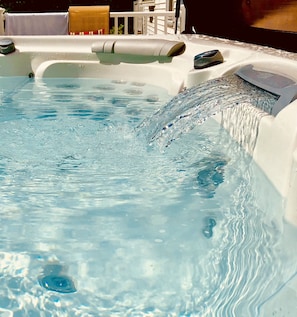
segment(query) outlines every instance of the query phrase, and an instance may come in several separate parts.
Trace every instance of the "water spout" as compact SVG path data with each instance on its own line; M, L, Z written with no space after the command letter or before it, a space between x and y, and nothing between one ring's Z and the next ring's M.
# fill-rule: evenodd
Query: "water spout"
M197 125L202 123L210 117L229 108L248 103L270 114L272 109L278 97L257 87L250 84L237 76L233 74L227 76L214 79L201 84L186 90L175 97L153 115L142 122L138 128L144 133L148 143L150 144L157 142L161 147L165 146L169 146L171 142L180 137L183 133L187 133Z

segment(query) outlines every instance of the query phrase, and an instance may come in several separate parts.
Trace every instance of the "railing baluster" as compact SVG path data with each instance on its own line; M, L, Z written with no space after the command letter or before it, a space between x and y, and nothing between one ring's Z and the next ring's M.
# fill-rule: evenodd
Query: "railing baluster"
M146 35L148 30L147 25L148 17L146 16L144 17L143 18L143 31L142 29L143 33L144 34Z
M167 34L167 30L168 20L168 16L165 16L164 23L164 33Z
M118 16L115 16L114 21L114 34L117 35L118 33Z
M129 26L128 22L128 18L126 15L124 18L124 34L127 35L128 33Z
M158 18L156 15L154 18L154 34L158 34Z

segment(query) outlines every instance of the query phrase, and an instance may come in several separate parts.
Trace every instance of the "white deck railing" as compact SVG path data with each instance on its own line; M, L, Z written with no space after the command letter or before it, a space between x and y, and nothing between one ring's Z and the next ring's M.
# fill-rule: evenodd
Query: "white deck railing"
M133 30L134 34L170 34L174 33L175 27L175 12L171 11L157 11L151 12L145 11L143 12L111 12L110 16L114 21L114 34L118 34L119 30L120 20L123 20L123 34L129 34L129 18L133 18ZM185 14L182 12L179 20L177 29L179 34L183 31L185 27L185 23L184 18Z
M131 11L129 12L110 12L110 17L113 25L112 32L114 34L127 34L131 33L131 29L134 34L173 34L175 31L175 26L176 20L174 11ZM177 32L180 33L184 30L185 26L185 10L183 6L181 6L180 19L179 17L177 28ZM5 9L0 8L0 35L5 35ZM42 21L45 23L47 21Z

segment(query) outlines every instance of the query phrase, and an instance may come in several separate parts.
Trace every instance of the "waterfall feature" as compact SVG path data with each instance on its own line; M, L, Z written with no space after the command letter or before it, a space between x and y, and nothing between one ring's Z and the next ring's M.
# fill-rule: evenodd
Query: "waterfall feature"
M214 79L188 89L176 96L163 107L150 117L143 121L139 127L144 134L149 144L156 143L161 147L169 146L171 142L193 129L197 125L202 123L209 117L221 112L225 112L227 109L236 107L240 111L244 110L244 115L248 113L249 121L255 125L254 131L250 132L248 137L242 137L237 139L241 142L251 142L246 147L251 150L255 143L255 137L257 133L257 123L264 114L270 114L275 103L278 97L247 82L240 78L236 74L226 76ZM239 135L245 135L246 131L251 128L245 129L246 122L242 117L238 116L237 120L242 131ZM232 111L227 115L223 116L224 125L227 129L231 123ZM257 114L255 118L254 114Z

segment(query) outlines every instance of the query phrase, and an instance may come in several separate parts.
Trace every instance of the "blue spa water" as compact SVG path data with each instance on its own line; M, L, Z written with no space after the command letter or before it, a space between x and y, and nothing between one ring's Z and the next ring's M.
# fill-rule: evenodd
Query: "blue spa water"
M265 316L265 307L297 272L293 242L297 235L282 219L282 199L254 163L215 121L210 119L174 141L165 149L147 143L146 136L136 132L142 121L171 99L163 89L135 82L111 81L96 79L48 79L40 82L24 78L0 78L1 95L0 118L0 222L0 316L25 317L86 316L185 316L246 317Z

